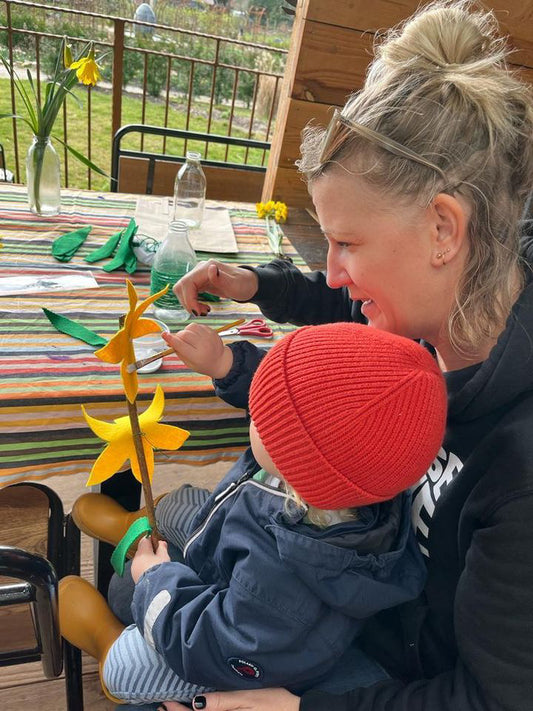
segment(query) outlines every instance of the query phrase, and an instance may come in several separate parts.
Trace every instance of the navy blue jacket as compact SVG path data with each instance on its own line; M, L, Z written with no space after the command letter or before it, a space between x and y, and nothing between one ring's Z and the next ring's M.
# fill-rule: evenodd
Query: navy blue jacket
M286 493L251 479L258 466L248 449L218 486L193 521L184 553L186 564L169 562L147 570L136 586L132 608L137 626L179 676L188 681L220 689L255 688L283 685L301 692L325 676L362 628L365 619L383 609L416 597L424 586L426 568L417 548L410 523L410 495L404 494L391 501L358 509L358 519L321 529L302 522L305 511L292 505L286 510ZM226 380L217 382L219 392L229 400L247 402L247 391L240 392L239 369L248 364L253 370L260 355L250 343L236 346L236 364Z

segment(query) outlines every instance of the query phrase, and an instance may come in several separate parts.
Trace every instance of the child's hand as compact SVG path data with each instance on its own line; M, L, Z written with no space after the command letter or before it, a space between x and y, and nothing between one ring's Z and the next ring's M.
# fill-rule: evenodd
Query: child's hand
M159 540L156 552L154 554L151 539L144 537L139 540L136 552L132 560L131 573L134 582L137 583L142 574L152 567L164 562L170 562L170 558L167 549L167 543Z
M212 329L202 324L192 323L183 330L175 334L163 333L161 335L168 345L173 348L184 363L190 369L213 378L222 378L227 375L233 364L233 355L231 349L224 344L220 336Z

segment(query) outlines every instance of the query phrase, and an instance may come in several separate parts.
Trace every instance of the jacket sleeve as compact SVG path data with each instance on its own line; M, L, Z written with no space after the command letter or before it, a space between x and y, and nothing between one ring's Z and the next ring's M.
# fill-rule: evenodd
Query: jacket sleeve
M247 409L249 390L254 373L262 359L267 353L267 349L261 349L247 341L238 341L230 344L234 359L231 370L225 377L213 381L216 395L234 407Z
M468 552L464 571L458 583L455 604L455 631L459 657L455 668L430 679L417 681L404 685L394 680L382 682L371 687L358 689L341 696L332 696L316 691L305 693L300 704L300 711L382 711L525 711L531 708L531 692L533 681L533 567L533 527L531 523L533 504L533 492L529 495L512 498L501 504L484 527L475 532Z
M147 571L136 584L132 608L135 622L146 641L158 651L175 673L185 680L221 690L286 686L301 690L309 687L309 680L323 675L331 665L331 659L340 656L336 644L348 645L356 630L337 614L327 610L318 600L310 601L303 607L297 603L298 596L283 598L284 581L267 569L263 581L254 580L246 573L235 572L227 589L205 584L193 570L180 563L164 563ZM330 635L331 627L337 632Z
M258 275L259 285L258 290L253 300L260 308L264 315L274 321L281 323L288 322L298 325L313 325L341 321L365 322L360 310L360 303L351 301L348 292L345 288L333 289L327 285L325 273L319 271L304 273L291 263L285 260L275 260L252 270Z

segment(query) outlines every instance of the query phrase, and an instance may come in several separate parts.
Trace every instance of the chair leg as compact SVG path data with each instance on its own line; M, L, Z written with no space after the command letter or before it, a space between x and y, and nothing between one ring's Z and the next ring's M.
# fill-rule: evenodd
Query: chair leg
M81 651L63 639L63 645L65 680L66 689L67 711L83 711L84 706ZM80 532L73 520L71 514L67 514L65 521L65 527L62 576L75 574L80 575Z
M64 659L67 711L83 711L84 706L83 697L83 683L82 674L81 651L73 646L64 639Z

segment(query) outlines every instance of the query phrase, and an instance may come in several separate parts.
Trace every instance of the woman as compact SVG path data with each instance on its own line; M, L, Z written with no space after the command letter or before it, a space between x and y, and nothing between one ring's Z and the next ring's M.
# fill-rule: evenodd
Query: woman
M365 649L386 669L391 679L336 697L310 691L300 699L282 689L208 694L194 706L212 711L297 711L348 710L359 711L524 711L531 708L533 681L533 371L533 286L530 278L533 249L526 237L520 242L520 218L533 182L533 111L530 90L505 68L505 49L492 16L465 0L432 4L382 41L362 89L334 116L327 133L313 128L304 134L301 163L328 245L327 274L304 274L280 260L257 270L232 268L212 261L199 265L174 288L187 310L203 313L197 295L205 290L235 299L255 301L269 318L301 324L350 319L425 342L432 347L448 382L449 412L446 437L439 455L414 492L412 519L429 572L424 595L415 603L378 616L364 630Z

